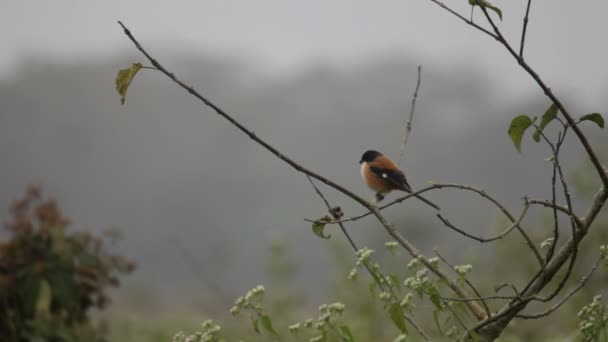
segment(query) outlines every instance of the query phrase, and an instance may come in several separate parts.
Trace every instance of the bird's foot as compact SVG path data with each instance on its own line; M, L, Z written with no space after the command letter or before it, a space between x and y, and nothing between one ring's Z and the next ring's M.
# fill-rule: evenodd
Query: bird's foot
M378 203L382 201L385 197L380 193L376 193L376 195L375 196Z

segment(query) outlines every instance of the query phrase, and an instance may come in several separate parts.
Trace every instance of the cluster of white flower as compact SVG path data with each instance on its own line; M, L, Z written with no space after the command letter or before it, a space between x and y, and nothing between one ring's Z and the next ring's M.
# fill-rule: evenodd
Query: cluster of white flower
M415 271L421 268L422 266L422 260L425 258L421 256L418 256L420 257L411 260L407 265L407 269L413 271Z
M221 326L217 325L211 320L207 320L202 323L202 331L199 331L192 334L188 335L181 331L174 335L172 342L216 342L220 341L219 334L221 330Z
M400 302L399 304L405 311L412 312L415 307L415 305L413 302L413 295L412 293L408 293Z
M333 324L332 319L334 320L340 317L343 313L345 309L345 304L338 302L328 304L324 304L319 307L320 314L315 322L311 317L302 323L297 322L287 327L291 334L295 335L303 328L314 328L323 334L312 338L309 341L321 341L327 332L332 330Z
M427 269L419 269L414 276L406 278L404 281L404 285L409 289L416 290L420 292L427 288L430 284L430 282L427 273Z
M235 302L235 305L230 309L230 313L234 316L238 315L242 309L251 309L257 311L262 311L263 307L262 302L265 291L264 285L259 285L247 292L247 294L238 298Z
M398 246L398 243L394 241L389 241L391 242L386 242L385 245L388 250L391 254L395 254L396 250Z
M603 330L606 328L608 317L606 314L606 307L601 302L601 295L596 295L593 299L591 303L583 307L578 314L581 321L578 325L584 340L593 340L599 331Z
M460 277L464 278L472 269L473 268L472 265L468 264L464 265L456 265L454 268Z
M357 251L356 254L358 258L356 265L358 266L367 265L374 253L374 250L370 249L367 247L363 247L363 248Z

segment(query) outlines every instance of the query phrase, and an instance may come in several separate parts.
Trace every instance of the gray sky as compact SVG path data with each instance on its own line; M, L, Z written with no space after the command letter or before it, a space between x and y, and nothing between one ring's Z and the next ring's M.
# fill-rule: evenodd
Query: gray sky
M533 84L496 43L467 26L428 0L396 0L374 1L350 0L255 0L152 1L66 1L4 0L0 6L0 78L8 78L22 56L41 55L67 61L97 56L103 58L132 48L115 23L122 19L144 43L169 43L195 51L238 56L258 63L268 71L277 74L296 71L303 66L327 61L342 65L363 62L372 58L396 53L418 56L426 68L438 68L465 61L478 64L482 70L495 73L505 80L505 90L529 91ZM527 55L530 62L559 91L574 94L586 101L599 102L608 88L608 68L604 67L608 56L605 15L608 11L607 0L566 1L533 1ZM525 1L495 1L504 11L503 27L509 38L518 42ZM446 4L456 8L468 16L469 10L466 0L445 0ZM483 15L478 12L475 16L480 23Z

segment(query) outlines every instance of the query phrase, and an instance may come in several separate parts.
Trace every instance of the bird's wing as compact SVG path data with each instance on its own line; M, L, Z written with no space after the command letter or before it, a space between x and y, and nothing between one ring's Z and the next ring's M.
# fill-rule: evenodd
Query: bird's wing
M407 192L411 192L411 189L407 181L403 172L397 169L397 170L390 169L374 166L370 166L370 171L376 176L382 179L390 184L397 189L399 189Z

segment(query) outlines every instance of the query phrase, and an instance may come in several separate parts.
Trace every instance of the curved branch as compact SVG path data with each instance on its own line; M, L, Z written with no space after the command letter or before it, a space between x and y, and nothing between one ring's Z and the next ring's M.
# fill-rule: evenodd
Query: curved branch
M544 317L550 314L556 310L560 307L571 297L583 287L584 287L587 281L592 275L598 267L601 262L605 257L600 255L591 270L583 277L581 279L578 285L575 287L559 301L552 306L546 310L542 312L533 314L520 314L515 317L527 319L532 319Z
M177 84L212 109L219 115L223 117L254 141L299 172L309 176L322 182L349 197L370 211L378 220L390 236L394 238L413 258L422 258L422 263L432 272L445 281L450 288L460 297L467 298L466 292L439 270L434 269L418 249L400 234L394 227L380 212L377 207L373 206L361 197L342 186L306 168L285 155L261 138L219 107L198 92L192 87L186 84L165 68L144 49L122 22L118 21L125 34L133 43L138 50L149 60L151 64ZM472 313L480 320L485 319L486 315L482 308L476 302L470 302L466 305Z
M507 235L520 224L526 214L529 207L529 204L526 202L523 207L521 212L517 219L507 228L497 235L493 237L487 238L483 238L473 235L462 230L456 227L452 224L446 219L439 214L435 215L449 228L452 229L465 236L477 241L481 243L485 243L495 241L503 238Z
M398 161L396 165L400 165L403 158L405 154L405 150L412 128L412 122L415 110L416 102L421 82L421 71L422 67L420 64L417 68L417 81L414 93L412 97L409 119L406 119L404 138L401 147Z
M330 214L334 217L334 212L332 207L329 202L318 187L316 185L310 176L307 175L307 178L314 189L318 195L324 202ZM403 312L404 317L415 329L426 341L431 341L427 334L413 321L413 319ZM360 250L356 245L348 232L342 223L338 223L343 233L347 238L349 242L355 251L356 252ZM362 264L382 291L384 291L384 286L378 277L374 276L373 272L367 264L364 263ZM393 287L388 284L387 285L393 298L398 302L397 296L394 292Z
M592 162L604 186L608 188L608 173L605 169L587 138L576 124L576 122L570 113L552 91L544 82L536 72L536 71L529 66L522 56L518 55L516 51L512 47L495 24L488 11L484 6L480 6L483 12L493 29L497 39L515 59L518 63L536 82L546 95L558 108L569 125L574 131Z

